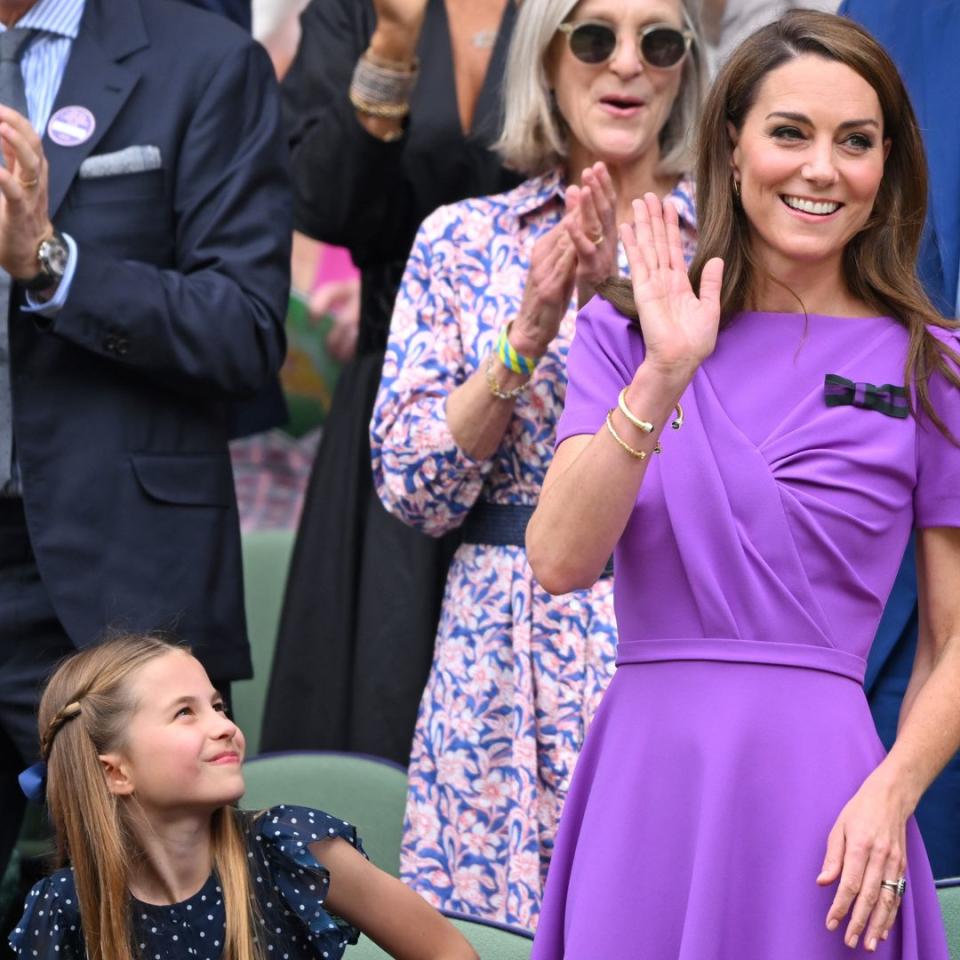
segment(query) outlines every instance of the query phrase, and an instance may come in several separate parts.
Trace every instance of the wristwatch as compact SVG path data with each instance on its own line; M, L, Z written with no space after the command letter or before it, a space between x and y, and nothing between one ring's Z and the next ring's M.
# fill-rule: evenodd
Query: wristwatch
M40 243L37 252L37 260L40 268L37 274L30 278L18 280L18 284L25 289L32 292L39 292L56 287L62 279L66 268L69 256L69 249L62 235L54 227L53 234Z

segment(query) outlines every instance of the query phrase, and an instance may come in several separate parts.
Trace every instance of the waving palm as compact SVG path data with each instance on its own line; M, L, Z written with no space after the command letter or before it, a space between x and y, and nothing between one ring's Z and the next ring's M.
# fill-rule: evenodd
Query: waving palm
M707 262L701 276L699 297L693 292L681 248L678 214L672 205L664 204L654 193L647 193L642 200L634 200L634 225L623 224L620 231L630 267L634 296L644 337L647 361L668 371L695 369L714 350L719 324L723 261L716 257Z

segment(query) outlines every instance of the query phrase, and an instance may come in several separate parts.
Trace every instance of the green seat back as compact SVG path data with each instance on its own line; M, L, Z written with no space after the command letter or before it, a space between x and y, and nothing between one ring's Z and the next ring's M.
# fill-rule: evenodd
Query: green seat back
M282 803L314 807L354 824L367 854L380 869L399 877L400 846L406 797L406 773L401 767L388 761L361 755L318 752L293 752L262 755L245 763L244 772L247 789L240 805L246 809L262 809Z
M475 921L459 916L450 916L451 921L472 945L482 960L529 960L532 951L533 941L525 934ZM389 955L381 949L367 937L362 935L357 945L349 948L346 955L350 960L389 960Z
M242 537L243 570L246 615L254 672L253 679L232 683L233 716L245 735L248 758L259 753L260 733L294 536L291 530L258 530L244 533Z
M960 960L960 877L949 881L943 882L938 887L938 895L947 933L951 960Z

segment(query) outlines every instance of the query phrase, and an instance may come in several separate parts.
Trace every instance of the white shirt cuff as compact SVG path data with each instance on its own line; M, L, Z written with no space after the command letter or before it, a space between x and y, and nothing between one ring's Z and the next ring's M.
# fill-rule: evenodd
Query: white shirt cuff
M48 300L42 301L38 299L27 290L26 294L26 304L21 309L25 312L48 318L54 318L65 305L76 269L78 254L77 244L69 234L62 234L68 248L68 257L66 267L62 278L56 289L54 296Z

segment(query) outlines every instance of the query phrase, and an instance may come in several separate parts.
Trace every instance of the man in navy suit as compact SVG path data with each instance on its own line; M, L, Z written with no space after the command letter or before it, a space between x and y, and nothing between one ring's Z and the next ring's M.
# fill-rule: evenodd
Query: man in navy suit
M0 171L0 296L6 305L0 351L0 875L8 857L22 812L15 774L36 756L35 700L39 684L57 657L97 641L108 628L136 631L164 628L190 643L216 683L227 684L252 672L243 609L238 517L226 440L231 408L275 377L284 356L283 320L289 286L290 200L278 95L269 59L244 31L219 16L170 0L0 0L0 50L0 132L5 164Z
M960 276L960 0L863 0L846 0L838 11L860 22L884 45L898 65L907 86L923 132L930 174L928 217L918 268L929 297L946 317L958 316L958 280ZM895 735L900 705L912 666L917 634L917 586L912 551L908 552L889 601L868 664L866 687L880 735L889 748ZM955 757L924 797L916 814L936 877L960 876L960 757Z

